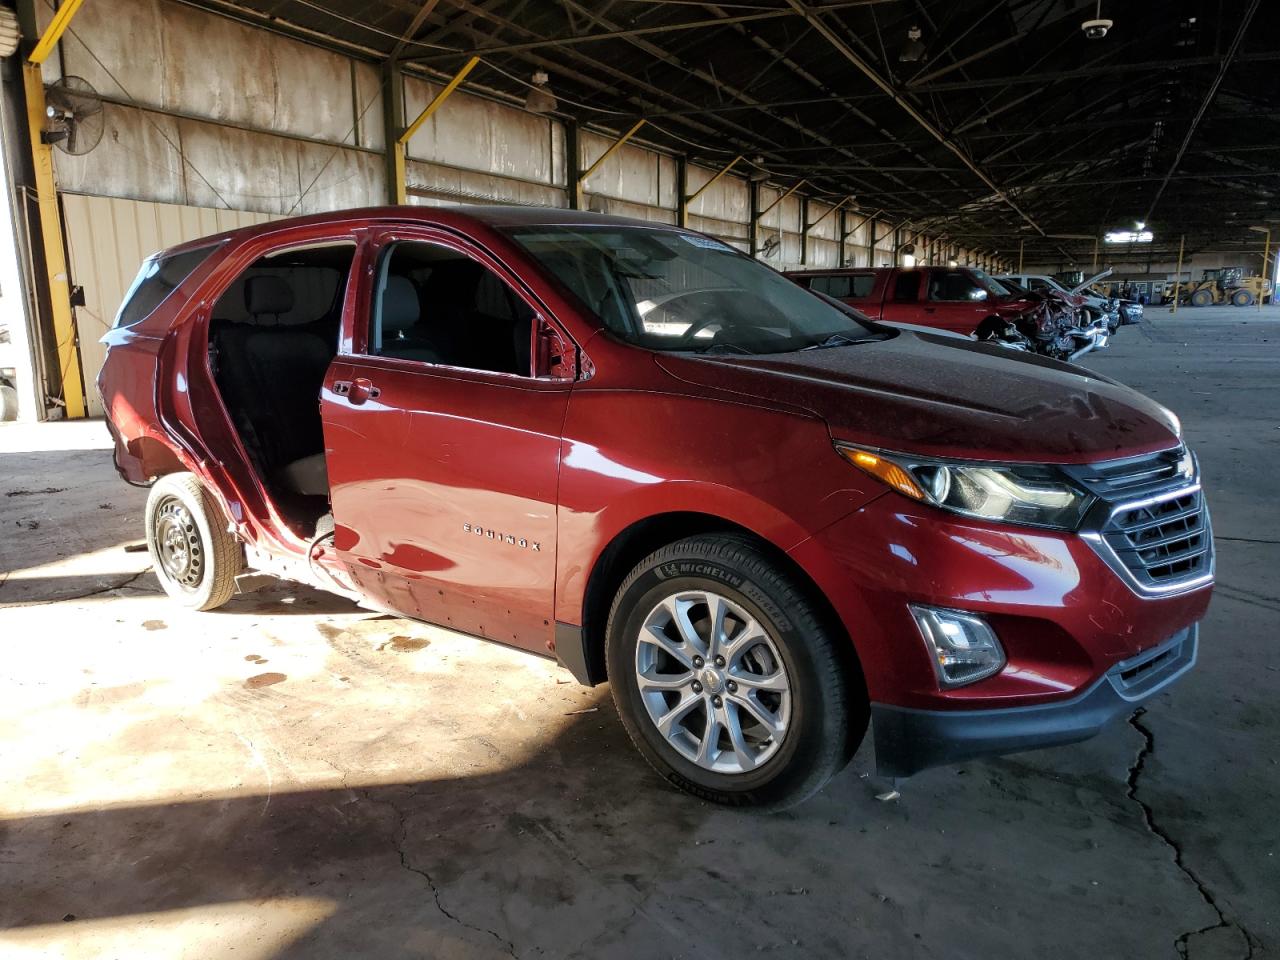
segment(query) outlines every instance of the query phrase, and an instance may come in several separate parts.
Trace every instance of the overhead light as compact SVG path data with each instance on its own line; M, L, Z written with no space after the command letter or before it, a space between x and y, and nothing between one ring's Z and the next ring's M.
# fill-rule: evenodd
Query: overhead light
M907 31L907 39L900 51L898 58L900 62L918 62L925 59L926 51L921 39L922 33L918 25L912 25Z
M1153 239L1153 233L1148 230L1139 230L1135 231L1112 231L1105 234L1103 242L1114 244L1145 243L1150 243Z
M554 112L557 106L557 100L548 87L549 75L544 71L538 70L531 76L532 85L525 98L525 109L536 114L548 114Z
M1135 221L1135 227L1138 231L1142 231L1145 229L1146 225L1144 221Z
M1104 39L1114 24L1114 20L1101 17L1101 0L1098 0L1095 17L1096 18L1084 21L1081 25L1081 29L1087 39L1092 40Z

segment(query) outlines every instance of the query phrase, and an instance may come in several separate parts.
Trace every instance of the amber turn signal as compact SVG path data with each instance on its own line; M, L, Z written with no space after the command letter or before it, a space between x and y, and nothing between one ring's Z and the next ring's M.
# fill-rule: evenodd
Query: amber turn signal
M867 451L842 446L837 448L841 455L855 466L911 498L922 501L926 499L924 492L904 469L892 462Z

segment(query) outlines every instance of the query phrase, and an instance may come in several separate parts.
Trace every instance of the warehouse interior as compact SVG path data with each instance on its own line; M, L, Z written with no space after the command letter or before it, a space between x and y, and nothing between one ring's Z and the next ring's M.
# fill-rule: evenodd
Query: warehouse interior
M0 818L0 953L7 957L457 957L1000 956L1253 957L1280 950L1277 667L1269 660L1280 612L1275 580L1280 514L1269 502L1280 455L1280 319L1272 294L1280 276L1280 7L1255 0L951 0L4 0L0 0L0 171L0 533L0 717L9 791ZM1217 580L1195 672L1098 737L1072 746L936 767L901 781L878 774L868 739L845 772L805 804L769 817L676 794L632 752L607 686L578 687L564 665L282 579L243 593L214 613L168 605L143 540L148 491L122 482L99 380L113 327L147 257L203 237L303 216L389 206L559 208L693 230L786 274L940 267L1055 280L1144 307L1078 363L1097 378L1129 385L1173 411L1200 461L1212 511Z

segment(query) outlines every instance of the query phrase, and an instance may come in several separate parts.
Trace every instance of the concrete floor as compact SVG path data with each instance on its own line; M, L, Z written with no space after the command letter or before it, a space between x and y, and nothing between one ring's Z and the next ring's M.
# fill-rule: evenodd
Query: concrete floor
M737 957L748 954L803 957L1243 957L1280 949L1280 711L1277 707L1280 533L1280 315L1225 308L1153 313L1089 364L1152 394L1178 412L1203 462L1218 536L1220 580L1197 671L1135 719L1084 745L925 772L903 785L901 799L879 802L868 749L815 800L773 818L719 809L667 790L628 745L605 690L585 691L549 662L406 621L372 614L326 594L287 585L237 599L217 613L186 614L162 597L138 544L144 493L117 481L101 423L0 427L0 572L0 839L0 956L223 958Z

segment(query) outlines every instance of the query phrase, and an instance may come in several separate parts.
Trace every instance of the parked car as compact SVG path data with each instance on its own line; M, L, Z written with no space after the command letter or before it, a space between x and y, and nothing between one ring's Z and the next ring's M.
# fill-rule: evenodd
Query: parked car
M805 288L827 295L858 310L872 320L923 325L968 335L974 334L987 318L999 317L1011 320L1031 309L1032 301L1028 298L1012 296L983 271L974 268L925 266L912 268L845 268L786 272L786 276Z
M858 310L861 314L884 323L903 323L940 329L1063 360L1076 358L1107 344L1107 330L1078 324L1074 308L1065 319L1051 298L1022 289L1013 292L979 269L926 266L911 268L848 268L789 272L785 275L801 286Z
M1015 273L999 275L998 279L1008 279L1037 292L1051 290L1065 296L1070 303L1087 312L1089 320L1105 321L1110 333L1115 333L1121 322L1117 298L1102 296L1088 287L1113 273L1110 267L1101 272L1087 278L1080 284L1068 287L1054 277L1041 274Z
M583 684L609 682L623 725L640 752L674 785L717 802L785 807L811 795L850 759L873 718L878 770L894 777L965 758L1083 740L1191 668L1213 580L1212 541L1196 463L1171 412L1128 388L1078 368L959 337L865 322L715 239L674 227L558 209L378 208L266 223L175 247L146 261L105 340L108 349L99 384L124 479L149 485L145 534L162 588L185 606L207 610L230 601L248 570L302 581L395 613L556 658Z
M1044 289L1036 293L1008 278L994 280L1012 296L1036 304L1035 308L1016 318L1011 325L1025 343L1024 348L1055 359L1073 361L1092 351L1106 347L1109 340L1109 329L1104 321L1091 320L1086 312L1071 303L1068 298L1054 290ZM1007 331L1005 337L998 341L1009 347ZM979 339L984 339L984 331L979 330ZM996 339L987 335L985 339Z
M1117 298L1117 306L1121 324L1133 324L1140 323L1144 316L1145 308L1141 301L1127 298Z

